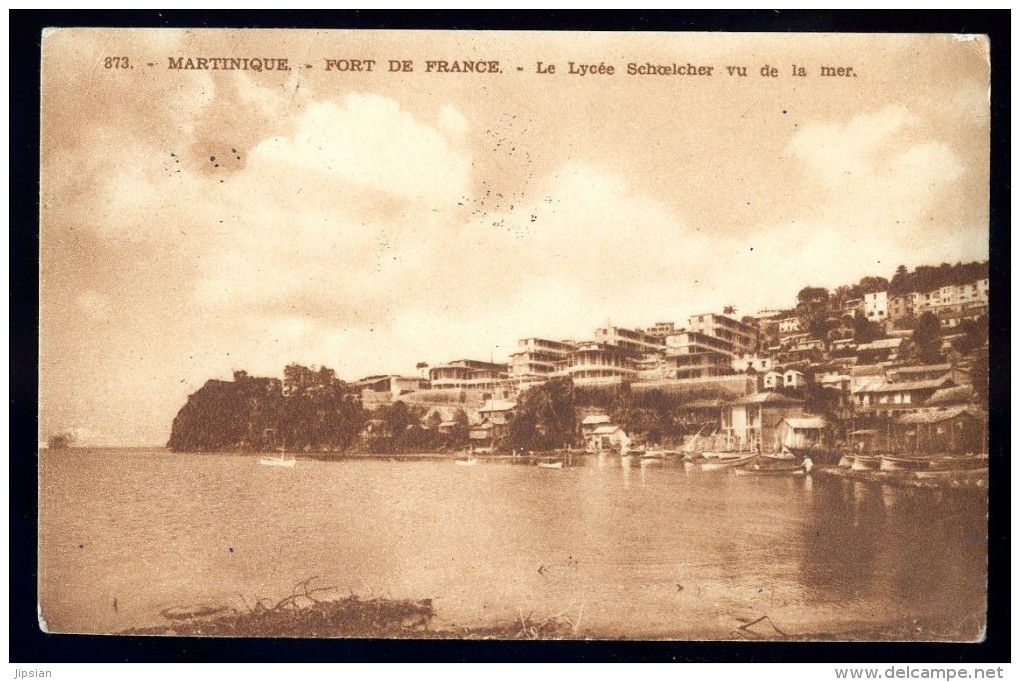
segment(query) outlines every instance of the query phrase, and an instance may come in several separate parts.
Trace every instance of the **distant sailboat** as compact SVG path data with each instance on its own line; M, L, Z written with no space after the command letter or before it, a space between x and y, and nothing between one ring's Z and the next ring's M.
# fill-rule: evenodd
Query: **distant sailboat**
M264 456L259 459L259 464L265 466L291 468L296 465L296 457L286 455L284 446L279 447L279 454L276 456Z

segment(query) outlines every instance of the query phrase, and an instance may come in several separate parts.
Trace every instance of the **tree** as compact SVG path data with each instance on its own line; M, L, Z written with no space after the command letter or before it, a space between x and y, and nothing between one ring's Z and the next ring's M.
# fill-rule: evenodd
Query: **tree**
M867 317L857 311L853 319L854 341L858 345L872 342L882 335L881 329L877 323L867 319Z
M422 372L422 378L425 379L425 372L429 367L428 363L424 362L418 362L416 365L416 369Z
M926 364L937 364L941 359L941 344L940 325L936 316L930 312L925 312L919 317L918 324L911 338L917 359Z
M509 444L513 449L536 450L550 450L573 444L576 439L575 394L572 379L565 377L557 377L541 385L529 388L520 396L514 416L510 423L509 432Z
M826 340L829 327L829 292L826 288L808 286L802 289L797 295L797 304L796 311L803 329L809 332L814 338Z
M901 295L910 292L909 274L906 266L901 264L897 268L895 273L889 285L889 291L890 295Z
M858 284L858 288L861 295L886 291L889 289L889 281L883 277L867 276L862 278Z
M470 428L468 414L461 408L457 408L453 415L453 419L454 425L451 430L450 439L450 444L454 447L459 447L466 446L469 441L469 434Z
M737 311L736 306L732 305L728 305L724 307L723 312L724 315L735 315Z

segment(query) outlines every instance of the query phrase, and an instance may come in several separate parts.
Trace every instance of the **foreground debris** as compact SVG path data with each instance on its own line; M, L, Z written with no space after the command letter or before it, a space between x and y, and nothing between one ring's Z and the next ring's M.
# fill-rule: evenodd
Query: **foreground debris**
M310 588L313 577L295 585L295 592L274 603L262 598L244 610L218 605L203 604L173 607L162 610L163 624L126 630L122 634L143 635L232 637L369 638L470 639L563 639L577 636L582 612L573 620L562 614L541 620L521 613L519 620L477 628L468 628L446 625L436 626L432 599L417 600L361 597L352 594L339 598L319 598L324 593L336 593L333 587Z

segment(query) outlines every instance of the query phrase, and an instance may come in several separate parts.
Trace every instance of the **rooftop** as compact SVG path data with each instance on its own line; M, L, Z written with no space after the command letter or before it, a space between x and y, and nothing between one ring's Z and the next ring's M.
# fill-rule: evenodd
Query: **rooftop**
M593 435L608 435L613 433L621 429L621 427L614 425L605 425L597 428L593 431Z
M485 400L484 405L479 410L480 413L487 412L502 412L512 410L517 407L518 403L495 399Z
M926 401L926 405L938 405L968 403L975 397L975 392L972 386L956 386L939 389Z
M946 375L941 378L907 382L890 382L880 379L874 380L866 383L853 390L854 393L877 393L920 390L941 388L946 382L950 381L950 377Z
M903 341L901 338L892 338L888 339L881 339L865 344L858 344L858 351L877 350L886 350L899 348Z
M906 414L897 418L897 423L902 424L925 424L936 423L954 418L964 414L968 415L973 418L977 418L965 407L958 407L939 411Z

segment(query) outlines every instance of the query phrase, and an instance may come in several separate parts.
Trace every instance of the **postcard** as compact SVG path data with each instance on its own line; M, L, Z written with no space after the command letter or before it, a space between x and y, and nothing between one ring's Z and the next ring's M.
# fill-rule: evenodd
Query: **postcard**
M45 632L233 637L976 642L986 635L988 561L989 43L984 35L51 28L42 41L39 429L39 624Z

